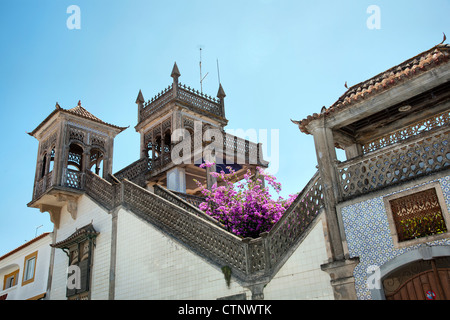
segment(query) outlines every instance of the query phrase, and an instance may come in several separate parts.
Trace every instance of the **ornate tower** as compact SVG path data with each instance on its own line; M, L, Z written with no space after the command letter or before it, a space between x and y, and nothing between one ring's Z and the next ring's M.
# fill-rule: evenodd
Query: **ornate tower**
M108 178L112 171L113 149L114 137L126 128L115 126L104 122L90 113L81 106L80 101L76 107L69 109L63 109L57 103L55 110L35 129L29 135L35 137L39 142L34 186L32 200L27 206L38 208L43 212L49 210L52 222L58 227L60 210L66 204L69 211L74 219L76 218L77 198L81 195L84 184L86 171L90 171L104 178Z
M141 137L141 160L148 159L148 173L145 179L148 187L157 184L177 192L191 194L197 194L199 189L194 179L201 182L205 185L210 186L215 182L207 172L211 170L225 170L226 166L231 166L241 175L246 172L248 168L253 168L257 165L268 166L263 160L260 145L225 133L224 128L228 122L225 116L225 107L224 103L225 93L220 84L216 99L179 82L180 72L175 62L171 74L173 83L146 103L140 90L136 100L138 107L138 123L135 128ZM218 163L219 167L215 166L206 170L198 166L205 160Z

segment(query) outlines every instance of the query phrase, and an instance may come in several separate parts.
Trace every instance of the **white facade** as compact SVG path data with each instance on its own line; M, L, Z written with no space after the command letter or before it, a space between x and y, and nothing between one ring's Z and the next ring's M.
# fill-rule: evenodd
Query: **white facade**
M61 212L60 228L56 230L56 242L62 241L75 232L77 228L80 228L92 222L95 229L100 233L96 239L93 261L93 265L91 283L91 299L108 299L109 285L110 250L111 248L111 215L86 196L81 196L78 201L78 211L75 221L64 206ZM55 257L53 275L51 286L50 295L50 300L57 300L66 299L66 288L67 282L69 261L66 253L60 249L55 249Z
M51 249L50 245L52 240L52 233L44 233L14 250L0 257L0 300L24 300L41 299L45 297L47 292L49 271L51 256Z
M61 214L60 227L56 232L56 242L66 239L77 229L91 223L99 234L96 239L92 267L90 299L95 300L115 299L120 300L211 300L235 296L251 300L252 295L249 289L244 287L232 278L229 287L222 271L149 223L141 219L133 213L121 207L114 215L105 211L87 196L81 196L78 201L78 211L75 221L64 206ZM323 232L322 218L318 218L308 237L301 243L290 258L264 289L264 296L268 299L333 299L333 294L328 275L319 268L328 259ZM55 258L49 300L65 300L66 296L68 257L62 249L55 249ZM116 238L114 242L112 217L116 214L117 230ZM116 255L115 262L111 261L111 252L115 249Z

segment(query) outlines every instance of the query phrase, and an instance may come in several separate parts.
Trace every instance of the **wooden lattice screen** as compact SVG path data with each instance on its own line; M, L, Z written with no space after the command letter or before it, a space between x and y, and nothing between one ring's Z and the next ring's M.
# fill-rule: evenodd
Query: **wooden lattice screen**
M436 234L447 232L447 228L445 222L436 192L437 191L433 188L419 192L406 196L390 200L390 204L398 236L398 241L404 241Z

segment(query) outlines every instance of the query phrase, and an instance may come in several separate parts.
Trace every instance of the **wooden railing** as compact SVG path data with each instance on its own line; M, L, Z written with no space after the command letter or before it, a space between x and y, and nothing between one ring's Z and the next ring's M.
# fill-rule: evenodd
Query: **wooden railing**
M445 125L419 134L356 158L337 164L337 170L340 180L342 196L344 200L389 186L430 174L444 170L450 167L450 143L449 139L450 129L450 123Z

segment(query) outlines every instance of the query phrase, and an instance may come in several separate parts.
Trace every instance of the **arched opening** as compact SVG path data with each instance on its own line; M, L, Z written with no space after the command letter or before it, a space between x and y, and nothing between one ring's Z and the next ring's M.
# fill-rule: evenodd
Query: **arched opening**
M65 177L65 186L68 187L80 189L82 186L82 173L84 169L83 164L84 159L83 154L84 150L80 145L72 143L69 147L67 166Z
M159 158L162 150L162 141L161 136L158 135L155 139L155 143L154 158L155 160Z
M436 299L434 300L445 299L450 300L450 246L446 245L438 245L434 246L420 245L417 249L411 250L393 258L377 268L371 279L367 279L371 295L374 300L405 300Z
M55 148L53 147L50 153L50 155L46 152L44 153L42 157L42 161L41 170L39 178L41 179L42 178L53 171L54 163L55 152Z
M164 165L170 162L171 160L171 151L172 147L171 142L171 134L170 130L167 130L164 135L164 143L162 153L163 151L163 159Z
M152 159L153 155L153 144L151 140L149 141L148 142L146 146L146 150L147 158Z
M46 175L47 171L46 173L47 167L47 153L43 153L45 154L42 157L42 164L40 176L39 178L43 178Z
M49 173L53 171L55 159L55 147L53 147L50 154L50 160L49 169Z
M100 175L100 173L103 173L103 165L104 153L99 149L92 149L90 153L90 157L89 170L90 170L95 173L95 174Z
M83 149L80 145L73 143L72 143L69 148L68 159L67 168L71 170L78 171L82 171L83 155Z
M383 279L383 283L384 293L387 300L446 300L450 299L450 257L439 257L432 259L415 261L405 265L391 273Z

